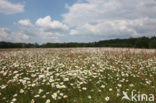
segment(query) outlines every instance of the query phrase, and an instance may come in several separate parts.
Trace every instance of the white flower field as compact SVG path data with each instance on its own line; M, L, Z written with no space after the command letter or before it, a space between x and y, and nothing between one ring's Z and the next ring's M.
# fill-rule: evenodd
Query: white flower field
M118 48L58 48L44 49L38 48L40 49L4 49L0 50L0 103L131 103L131 101L124 99L122 100L123 95L123 91L124 91L131 95L131 91L135 91L136 94L142 94L140 93L149 94L156 94L156 50L152 49L140 49Z

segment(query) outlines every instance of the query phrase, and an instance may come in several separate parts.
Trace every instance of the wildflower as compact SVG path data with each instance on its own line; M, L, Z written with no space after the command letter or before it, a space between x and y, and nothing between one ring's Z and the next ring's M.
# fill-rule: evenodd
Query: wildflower
M58 83L56 86L57 88L61 88L61 87Z
M85 87L83 87L82 90L87 90L87 88Z
M32 98L31 103L35 103L34 98L33 100Z
M63 85L63 82L62 82L59 84Z
M17 93L13 95L13 97L17 97L18 94Z
M69 81L69 78L64 78L64 81Z
M88 99L91 99L91 96L89 94Z
M117 97L121 96L119 95L121 94L117 93Z
M101 85L101 88L105 88L105 85Z
M61 98L59 95L58 99L62 99Z
M62 85L61 88L66 88L66 86L64 85Z
M151 81L145 81L147 82L145 83L150 85Z
M107 96L106 98L105 96L105 100L108 101L111 99Z
M46 98L46 95L43 95L42 98Z
M63 96L63 93L60 93L60 96Z
M129 84L130 87L134 87L134 84Z
M14 98L13 97L12 102L15 102L16 100L16 98Z
M109 91L112 91L112 88L109 88Z
M46 94L49 94L49 92L46 92Z
M56 100L57 97L57 93L53 93L52 96L52 98Z
M101 89L98 89L98 92L102 92Z
M67 98L69 96L65 95L64 94L63 98Z
M42 75L39 75L39 79L44 78L46 76Z
M18 72L18 71L14 71L13 74L19 73Z
M34 97L36 98L40 96L41 95L35 95Z
M0 86L2 90L3 89L4 89L8 86L6 85L2 85Z
M50 83L54 81L55 80L51 79L49 81Z
M72 86L75 84L71 83L69 84Z
M40 88L38 94L39 92L39 94L43 92L42 88L41 90Z
M45 103L50 103L50 99L47 99Z
M60 90L59 90L55 93L60 93Z
M25 92L24 91L23 89L20 89L20 92L21 94Z
M122 87L122 85L120 84L118 84L118 87Z
M36 85L33 83L32 86L33 87Z
M117 89L117 92L120 92L120 89Z
M53 89L55 86L55 84L53 83L51 85Z

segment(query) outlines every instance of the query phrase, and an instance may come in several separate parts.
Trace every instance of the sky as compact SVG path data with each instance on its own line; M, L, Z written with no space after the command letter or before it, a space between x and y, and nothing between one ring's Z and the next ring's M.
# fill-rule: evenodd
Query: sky
M19 42L43 43L52 42L90 42L109 39L120 38L126 38L135 37L148 36L146 37L156 36L156 0L0 0L0 41Z

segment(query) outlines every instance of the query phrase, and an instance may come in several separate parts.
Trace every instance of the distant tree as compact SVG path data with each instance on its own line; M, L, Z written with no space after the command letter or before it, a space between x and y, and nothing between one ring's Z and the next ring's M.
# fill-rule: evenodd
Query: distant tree
M34 46L34 48L39 48L39 44L37 43L35 43Z
M155 36L150 38L146 37L134 38L120 39L116 39L104 40L96 42L82 43L75 42L61 43L49 43L51 42L43 44L40 45L36 43L16 43L6 42L0 41L0 48L60 48L77 47L129 47L146 48L156 48L156 38Z
M151 37L151 40L156 40L156 36L152 36L154 37Z
M154 40L152 40L149 45L150 48L156 48L156 39Z
M141 37L140 39L139 37L135 44L135 47L140 48L149 48L149 38L145 37Z

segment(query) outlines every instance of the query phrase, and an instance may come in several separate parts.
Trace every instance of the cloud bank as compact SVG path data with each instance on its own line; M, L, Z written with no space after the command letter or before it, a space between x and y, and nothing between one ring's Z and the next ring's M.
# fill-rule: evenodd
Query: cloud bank
M59 37L63 37L65 32L69 29L69 27L63 23L59 21L55 20L51 20L51 17L49 16L45 16L47 17L39 18L37 19L35 23L33 23L28 19L22 19L18 21L17 20L16 26L18 26L18 32L14 32L12 31L8 28L0 28L0 41L5 41L22 42L36 42L40 43L49 42L60 42Z
M29 38L29 36L21 32L14 32L7 28L0 28L0 41L3 40L3 41L7 41L18 42L27 41Z
M7 15L10 14L14 14L24 12L24 5L22 4L16 3L12 3L7 0L0 0L0 13L7 14Z
M95 35L100 38L103 37L103 39L111 38L126 37L131 37L146 36L155 35L156 29L156 1L154 0L85 0L85 2L79 2L70 6L66 6L69 11L69 12L62 15L63 19L64 17L64 22L69 25L73 28L70 32L71 35L86 35L90 36Z

